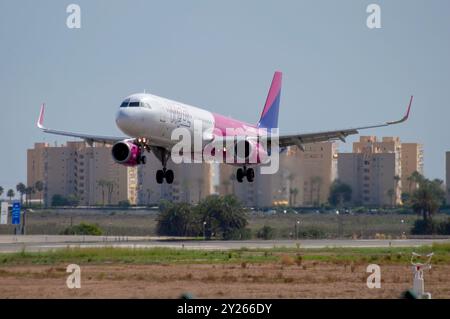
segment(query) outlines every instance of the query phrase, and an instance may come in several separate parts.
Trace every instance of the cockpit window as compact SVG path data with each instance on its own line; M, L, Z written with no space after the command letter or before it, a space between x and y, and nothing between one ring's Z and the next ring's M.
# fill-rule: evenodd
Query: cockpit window
M140 106L140 102L130 102L129 105L129 107L139 107Z
M127 107L129 102L129 99L125 99L127 100L124 100L120 106L121 107Z

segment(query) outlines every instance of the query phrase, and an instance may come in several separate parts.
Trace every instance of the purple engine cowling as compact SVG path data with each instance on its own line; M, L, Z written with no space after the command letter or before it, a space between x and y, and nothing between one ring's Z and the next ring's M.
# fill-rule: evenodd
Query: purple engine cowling
M135 166L139 164L139 160L141 156L141 151L139 147L133 143L128 141L119 141L114 144L112 148L112 155L115 161L120 164L128 166Z

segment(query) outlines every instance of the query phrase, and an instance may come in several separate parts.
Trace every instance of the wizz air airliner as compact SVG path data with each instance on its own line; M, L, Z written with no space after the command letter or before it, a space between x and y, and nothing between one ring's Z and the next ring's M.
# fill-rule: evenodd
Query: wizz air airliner
M156 180L160 185L164 180L170 185L174 180L174 172L166 167L172 149L176 143L171 137L173 130L182 127L188 129L194 140L199 137L204 145L220 139L234 139L233 132L250 136L242 141L236 138L235 144L244 143L244 161L237 159L226 164L237 165L236 180L241 183L246 178L248 182L253 182L255 175L253 167L262 163L259 155L255 163L249 163L248 159L256 152L268 154L267 145L276 138L280 149L290 146L296 146L303 150L305 144L336 140L344 141L347 136L359 133L359 130L382 127L402 123L408 119L413 97L411 96L406 114L400 120L360 127L310 133L267 135L267 130L278 129L278 119L281 91L282 73L277 71L274 75L259 122L255 125L237 120L196 107L150 94L132 94L124 99L116 115L116 123L118 127L127 137L120 137L93 135L50 129L43 126L45 105L41 107L37 125L43 132L83 139L89 144L96 143L112 144L112 157L119 164L130 166L146 164L146 152L153 152L161 163L162 169L156 171ZM266 141L265 146L259 141L258 136L263 135L263 130ZM194 122L201 123L201 129L196 129ZM205 134L205 132L215 132L212 134Z

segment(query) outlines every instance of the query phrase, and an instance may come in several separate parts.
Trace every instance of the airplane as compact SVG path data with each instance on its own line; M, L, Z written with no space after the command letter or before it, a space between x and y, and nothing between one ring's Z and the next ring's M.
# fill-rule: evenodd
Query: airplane
M143 93L133 94L125 98L121 104L115 118L117 127L127 136L119 137L94 135L56 130L44 127L44 119L45 103L41 107L37 123L38 128L47 133L78 138L82 139L89 144L100 143L112 145L111 154L116 163L128 166L134 166L146 163L145 152L153 152L161 163L162 169L156 171L156 183L161 184L165 181L170 185L174 180L174 174L172 170L166 168L175 141L171 139L171 133L177 128L186 127L193 136L202 139L202 148L205 143L222 139L233 138L237 136L227 136L227 129L236 129L250 133L249 136L261 135L260 131L278 128L278 118L281 92L282 72L275 71L260 119L256 125L250 124L196 107L150 94ZM360 130L389 126L404 122L408 119L413 99L411 95L406 113L400 120L365 126L336 130L307 133L276 135L280 149L290 146L296 146L303 150L306 144L328 141L339 140L345 142L345 138L350 135L358 134ZM261 161L259 157L254 165L246 160L255 152L267 152L258 139L248 138L243 141L245 145L245 152L241 155L245 159L240 161L236 160L229 164L239 166L236 172L236 179L241 184L245 177L248 182L253 182L255 175L253 166L260 165ZM195 121L202 124L202 128L198 130L192 125ZM215 133L205 138L205 132L212 130ZM269 143L275 136L267 136L266 138ZM239 143L236 137L235 144Z

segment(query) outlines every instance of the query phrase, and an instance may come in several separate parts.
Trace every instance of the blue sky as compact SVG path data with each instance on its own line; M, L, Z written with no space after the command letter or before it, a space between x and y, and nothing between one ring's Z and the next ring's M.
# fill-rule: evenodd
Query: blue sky
M251 122L258 120L274 70L282 70L284 74L279 122L281 132L303 132L342 128L381 122L402 117L411 94L416 95L410 121L399 126L367 131L363 134L383 136L398 135L404 142L419 142L425 145L425 172L428 177L444 178L444 152L450 150L450 109L449 105L450 79L450 1L255 1L106 1L47 1L1 0L0 5L0 95L1 99L0 132L3 142L0 160L0 185L7 189L26 179L26 149L39 141L62 142L66 139L40 133L35 126L40 104L47 102L46 125L57 128L99 134L120 134L114 123L115 113L123 97L132 93L146 91ZM374 2L381 6L382 29L371 30L366 27L366 6ZM66 8L71 2L81 6L81 30L68 29L66 25ZM340 145L340 151L349 151L357 136Z

